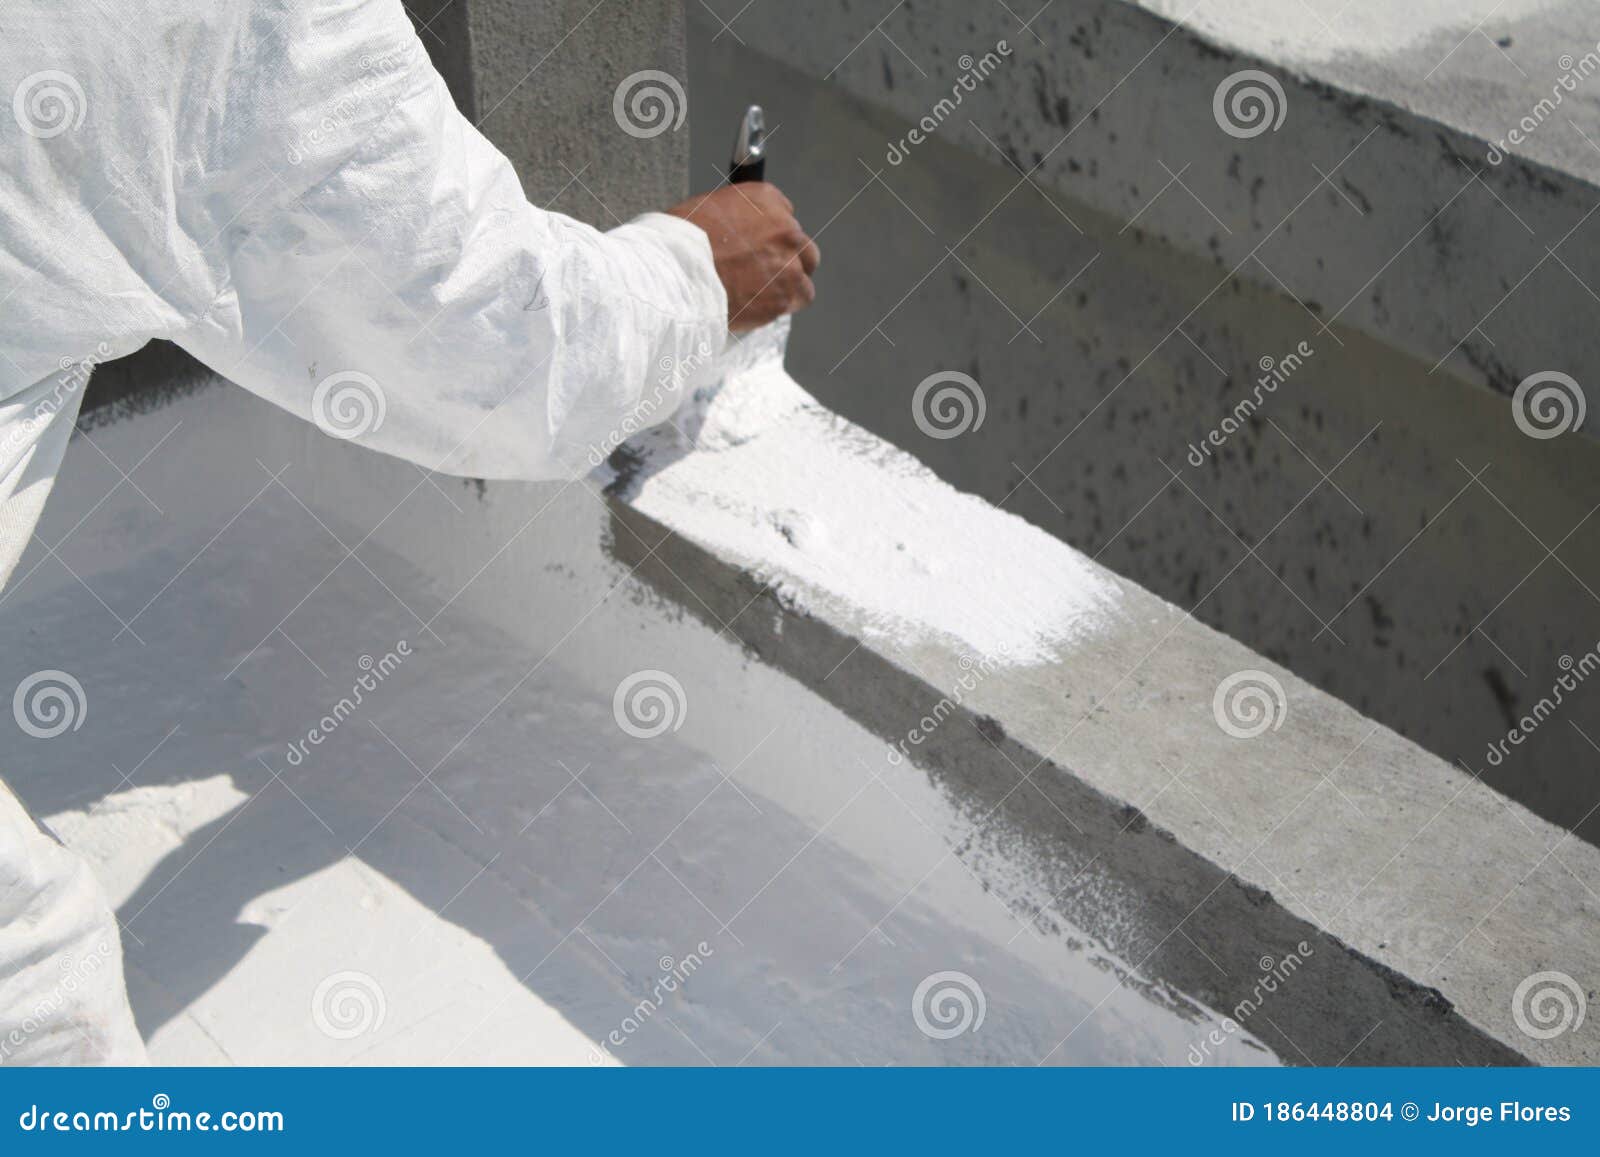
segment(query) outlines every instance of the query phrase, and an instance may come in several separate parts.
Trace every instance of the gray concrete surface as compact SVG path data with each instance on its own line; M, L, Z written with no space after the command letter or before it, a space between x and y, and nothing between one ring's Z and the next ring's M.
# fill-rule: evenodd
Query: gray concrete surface
M1600 457L1588 438L1525 438L1505 398L1462 379L1460 364L1412 357L1349 312L1323 330L1342 297L1316 298L1276 255L1238 270L1157 234L1199 244L1205 227L1228 244L1278 223L1283 211L1226 212L1201 173L1222 151L1246 165L1266 138L1238 142L1220 135L1199 89L1239 64L1178 29L1121 42L1159 27L1149 15L1117 5L1046 9L1037 44L998 5L954 30L939 6L870 30L880 14L824 5L791 26L778 6L754 7L726 32L704 11L690 16L697 118L725 122L745 100L767 101L775 124L772 171L822 238L819 304L795 324L790 365L823 402L918 456L945 477L1048 530L1585 838L1598 838L1600 703L1585 686L1497 765L1487 755L1600 639L1600 544L1591 511L1600 498ZM1418 167L1435 170L1438 139L1351 95L1336 151L1298 144L1295 201L1378 125L1341 171L1350 184L1319 189L1269 242L1316 274L1323 265L1368 277L1390 256L1370 248L1369 219L1416 209ZM1437 224L1384 270L1400 300L1515 283L1523 271L1466 276L1453 263L1493 256L1481 240L1528 237L1486 189L1474 181ZM918 427L911 396L925 376L950 369L972 374L988 397L984 426L945 441ZM1015 53L896 166L884 154L959 76L958 59L1009 36ZM1562 313L1595 304L1553 258L1514 297L1573 342L1594 330ZM1189 452L1251 396L1264 358L1280 363L1304 341L1313 352L1219 448L1193 465ZM1161 159L1228 222L1231 237L1155 163ZM700 136L694 169L709 176L723 146ZM1025 183L1012 160L1027 166L1065 137L1066 143ZM1589 222L1569 243L1581 258ZM1267 266L1307 300L1291 300ZM1554 245L1564 224L1539 232ZM1311 115L1295 97L1290 117Z
M1135 0L1138 6L1193 29L1217 45L1275 63L1336 88L1372 97L1487 141L1498 142L1544 99L1550 97L1565 56L1576 62L1596 47L1600 23L1593 6L1580 0L1407 0L1406 4L1380 2L1282 4L1265 0ZM1593 183L1600 178L1600 155L1591 126L1600 112L1600 87L1584 84L1564 93L1558 112L1507 151Z
M1358 0L1336 14L1342 40L1323 31L1317 5L1165 0L1158 7L1188 17L1183 26L1127 0L1047 5L1031 18L1002 6L896 5L884 14L840 0L801 7L716 0L691 12L721 43L756 51L895 113L904 122L936 116L936 137L1015 168L1013 180L1057 190L1208 258L1218 267L1307 304L1315 328L1342 320L1507 395L1527 374L1554 368L1580 374L1600 350L1589 317L1600 282L1600 262L1592 257L1595 151L1583 138L1600 96L1600 71L1584 79L1521 148L1496 167L1487 152L1562 74L1557 48L1578 62L1597 51L1600 28L1591 8L1564 0L1408 5ZM1280 129L1241 139L1222 131L1214 113L1215 92L1228 77L1264 69L1282 92ZM1004 39L1012 53L945 118L933 111L960 75L962 55L980 58ZM1487 84L1490 68L1515 83ZM884 168L882 143L868 159Z
M741 639L759 657L838 706L892 746L931 715L943 721L905 752L960 801L973 826L952 850L982 876L986 858L1031 847L1038 877L984 882L1036 922L1057 912L1173 991L1226 1011L1246 996L1261 964L1308 940L1306 984L1285 985L1271 1004L1272 1027L1250 1026L1287 1059L1336 1065L1359 1048L1367 1063L1593 1063L1600 1054L1593 1031L1537 1041L1516 1026L1511 995L1526 976L1549 968L1592 979L1600 965L1600 852L1131 583L1119 580L1116 613L1033 661L986 664L961 640L934 641L852 598L848 577L807 565L820 541L835 555L872 557L878 535L975 532L968 498L911 487L919 468L817 406L801 407L719 451L684 454L672 436L658 437L616 484L619 558L689 612ZM948 556L913 560L937 576L980 567L984 582L961 589L990 621L1035 631L1039 620L1016 596L1039 574L1070 573L1073 553L1035 530L1018 552L967 554L965 534L952 534ZM1239 671L1279 681L1285 696L1259 734L1244 738L1223 727L1218 687ZM726 509L745 525L772 528L766 541L726 534ZM851 478L866 470L879 482L832 492L813 478ZM906 624L930 612L907 593ZM803 510L806 534L779 534Z
M615 94L628 78L648 69L667 74L687 91L682 0L554 0L535 4L520 0L435 0L412 11L422 39L459 98L470 90L469 118L514 161L529 199L604 229L682 198L687 190L687 118L683 100L664 82L650 82L672 108L667 117L678 126L656 133L652 109L645 127L651 135L629 135L612 114ZM470 83L461 73L470 68Z

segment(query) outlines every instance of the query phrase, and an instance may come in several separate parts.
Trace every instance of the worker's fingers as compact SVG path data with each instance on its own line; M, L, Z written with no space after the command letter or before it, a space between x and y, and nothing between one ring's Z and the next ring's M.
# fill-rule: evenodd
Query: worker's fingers
M701 226L709 237L715 269L727 295L730 328L741 333L808 306L817 295L811 276L820 263L820 250L796 219L792 202L778 188L764 182L749 182L720 188L667 210Z
M814 241L807 236L799 253L801 266L808 276L813 275L820 264L820 250Z
M794 213L794 204L776 186L766 182L746 182L728 187L734 189L764 215L791 218Z
M795 211L795 207L792 201L776 186L762 181L759 186L765 196L769 199L784 212L792 217Z

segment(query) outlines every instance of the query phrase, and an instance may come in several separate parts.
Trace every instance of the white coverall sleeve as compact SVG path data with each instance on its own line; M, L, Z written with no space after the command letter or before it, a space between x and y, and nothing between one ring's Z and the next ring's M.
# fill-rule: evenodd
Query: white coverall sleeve
M396 2L371 0L304 32L277 60L253 65L269 74L245 135L259 173L246 180L242 160L208 186L206 215L222 225L208 258L222 291L204 317L172 337L213 369L328 432L441 471L475 477L537 479L569 477L600 463L629 434L668 419L696 384L709 380L727 337L727 303L704 231L678 218L650 213L606 233L528 203L512 165L459 113Z

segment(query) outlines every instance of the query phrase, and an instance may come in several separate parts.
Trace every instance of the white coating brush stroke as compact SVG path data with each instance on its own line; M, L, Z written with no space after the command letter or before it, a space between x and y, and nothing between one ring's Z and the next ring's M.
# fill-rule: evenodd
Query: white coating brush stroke
M832 605L860 621L864 634L905 645L952 640L964 650L1017 666L1047 662L1108 625L1116 614L1121 591L1083 555L1017 517L953 489L911 456L862 434L815 402L774 360L733 371L720 388L688 405L676 432L659 432L642 441L652 459L633 504L647 513L671 507L673 526L686 527L707 546L744 562L798 605ZM682 435L692 440L696 451L671 460Z

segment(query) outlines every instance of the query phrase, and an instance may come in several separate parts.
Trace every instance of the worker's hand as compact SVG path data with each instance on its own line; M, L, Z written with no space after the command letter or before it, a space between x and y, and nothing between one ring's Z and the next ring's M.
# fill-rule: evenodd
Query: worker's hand
M735 332L745 332L808 306L816 295L811 276L820 262L820 251L796 221L793 204L773 185L763 182L750 182L727 186L691 198L666 211L701 226L710 239L716 270L725 287L729 305L729 328Z

